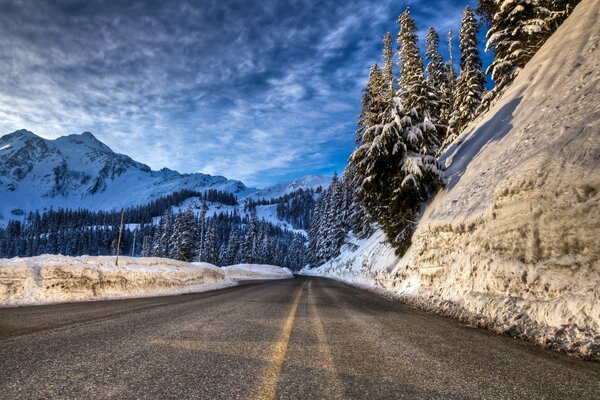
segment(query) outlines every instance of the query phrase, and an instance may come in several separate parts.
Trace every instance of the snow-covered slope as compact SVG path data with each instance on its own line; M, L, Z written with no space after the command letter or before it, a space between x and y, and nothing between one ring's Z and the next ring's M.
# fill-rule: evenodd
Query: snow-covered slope
M100 209L114 209L126 206L144 204L161 196L184 189L200 191L214 189L233 193L240 198L253 193L255 189L248 188L241 182L227 179L223 177L196 173L192 174L183 174L167 169L155 171L125 155L115 153L105 145L88 132L78 135L70 135L51 140L43 139L26 130L20 130L4 136L0 138L0 192L2 199L0 206L0 222L18 216L20 210L24 212L37 209L47 209L54 207Z
M415 232L412 246L402 259L395 259L380 232L358 247L312 272L385 288L396 295L421 306L503 332L531 339L546 347L560 349L586 357L600 359L600 26L600 1L583 0L565 22L530 61L499 101L484 115L472 124L444 154L442 161L447 167L448 186L426 208Z
M23 305L29 305L76 301L98 300L103 299L168 295L205 291L235 285L220 268L210 264L202 263L192 264L169 259L157 258L139 258L121 257L117 268L114 257L71 257L50 255L27 258L0 259L0 307Z
M315 189L319 187L327 188L331 182L331 177L315 174L311 175L307 175L290 181L281 182L276 184L259 190L247 197L255 200L264 199L268 200L276 198L300 189Z
M234 280L240 280L283 279L289 279L294 277L291 271L287 268L272 265L256 264L237 264L231 266L223 267L222 269L228 278Z

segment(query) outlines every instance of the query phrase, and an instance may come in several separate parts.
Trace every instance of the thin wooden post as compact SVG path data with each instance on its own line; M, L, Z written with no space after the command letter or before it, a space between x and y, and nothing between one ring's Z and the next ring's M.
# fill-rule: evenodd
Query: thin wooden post
M120 251L121 240L123 227L124 213L124 209L122 209L121 214L120 223L118 240L117 244L116 255L116 261L115 265L118 266L119 255Z
M134 232L134 234L132 246L131 257L135 257L135 249L136 243L137 229L135 229Z

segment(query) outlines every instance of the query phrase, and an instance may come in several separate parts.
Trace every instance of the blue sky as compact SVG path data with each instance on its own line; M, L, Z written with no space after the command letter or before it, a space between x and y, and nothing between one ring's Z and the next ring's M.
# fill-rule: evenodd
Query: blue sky
M396 18L409 5L423 38L428 25L435 26L443 40L442 52L447 56L446 32L453 28L456 39L463 8L472 2L455 0L385 1L252 0L154 1L141 2L112 0L19 1L3 0L0 6L0 135L24 128L48 138L90 131L114 150L156 168L168 167L183 172L200 172L222 175L258 186L311 173L341 172L353 147L356 116L359 111L361 93L371 64L380 58L380 40L387 31L397 34Z

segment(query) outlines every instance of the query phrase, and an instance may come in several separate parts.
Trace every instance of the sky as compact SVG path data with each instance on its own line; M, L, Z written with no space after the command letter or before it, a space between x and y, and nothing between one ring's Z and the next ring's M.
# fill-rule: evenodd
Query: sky
M247 185L262 186L308 174L342 172L353 147L355 124L370 66L380 58L382 37L389 30L395 39L398 31L397 16L409 5L418 27L422 47L427 26L434 26L440 32L442 53L447 57L446 32L453 28L456 39L464 6L475 4L466 0L334 0L239 0L165 1L76 0L1 0L0 5L0 136L22 128L48 138L89 131L117 152L125 154L156 169L166 167L183 172L201 172L244 181ZM484 55L484 68L490 56Z

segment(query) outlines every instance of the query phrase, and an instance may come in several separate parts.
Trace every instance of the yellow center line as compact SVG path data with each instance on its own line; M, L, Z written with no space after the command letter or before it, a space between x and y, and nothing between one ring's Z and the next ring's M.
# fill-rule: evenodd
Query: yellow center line
M323 361L323 365L327 373L329 379L332 383L335 399L344 399L343 387L337 373L329 345L328 346L326 336L321 319L318 313L314 298L314 296L310 296L311 292L309 291L309 295L311 310L314 317L314 324L316 333L318 340L318 345ZM312 281L309 282L309 289L310 290Z
M296 312L301 299L304 282L297 290L291 307L286 320L283 326L282 332L278 341L276 344L268 366L255 394L250 398L258 400L270 400L275 398L277 385L287 349Z

